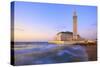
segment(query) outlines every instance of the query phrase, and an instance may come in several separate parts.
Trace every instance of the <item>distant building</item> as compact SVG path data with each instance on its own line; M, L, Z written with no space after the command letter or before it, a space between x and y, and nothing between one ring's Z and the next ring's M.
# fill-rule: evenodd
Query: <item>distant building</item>
M57 33L56 38L57 41L68 41L77 40L81 40L80 34L79 36L77 33L77 15L75 10L73 13L73 32L68 32L70 31L65 32L61 32Z
M56 40L59 41L68 41L73 39L73 33L71 32L61 32L57 33L56 37L57 35Z
M73 13L73 40L77 40L77 15L75 10Z
M73 39L73 32L66 31L68 32L61 32L57 33L56 38L57 41L72 41ZM79 34L78 36L77 34L77 40L81 39L80 38Z

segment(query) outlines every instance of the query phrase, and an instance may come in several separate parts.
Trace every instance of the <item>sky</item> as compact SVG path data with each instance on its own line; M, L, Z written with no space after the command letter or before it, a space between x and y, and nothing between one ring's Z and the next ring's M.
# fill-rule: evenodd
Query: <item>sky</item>
M78 19L77 18L78 22L77 21L78 25L78 33L82 38L89 39L96 39L97 35L97 7L95 6L84 6L76 5L60 4L56 4L44 3L28 2L14 2L14 12L12 11L13 16L14 14L14 40L17 41L48 41L53 40L55 36L58 32L65 31L71 31L72 33L73 29L73 12L76 11Z

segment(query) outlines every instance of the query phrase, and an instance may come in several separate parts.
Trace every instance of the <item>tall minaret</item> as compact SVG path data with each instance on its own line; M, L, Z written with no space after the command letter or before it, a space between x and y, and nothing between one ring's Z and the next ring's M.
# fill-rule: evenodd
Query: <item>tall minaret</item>
M75 10L73 13L73 40L77 40L77 15Z

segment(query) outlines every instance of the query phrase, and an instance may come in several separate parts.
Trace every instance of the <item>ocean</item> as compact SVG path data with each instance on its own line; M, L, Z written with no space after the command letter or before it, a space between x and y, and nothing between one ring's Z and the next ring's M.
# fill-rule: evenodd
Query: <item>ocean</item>
M62 44L62 45L55 44L51 44L47 42L15 42L14 46L15 47L11 49L14 51L14 61L15 61L14 65L25 65L40 64L44 64L59 63L74 62L81 62L90 60L87 58L89 57L87 52L86 49L88 49L84 46L78 45L79 44L75 45L66 45Z

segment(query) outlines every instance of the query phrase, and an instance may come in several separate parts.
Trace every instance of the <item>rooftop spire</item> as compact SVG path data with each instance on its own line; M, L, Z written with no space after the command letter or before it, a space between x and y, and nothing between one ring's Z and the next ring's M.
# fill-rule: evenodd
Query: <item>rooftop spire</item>
M73 16L77 16L76 11L76 9L74 9Z

